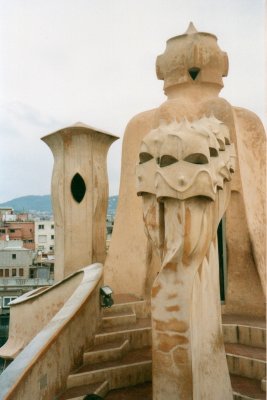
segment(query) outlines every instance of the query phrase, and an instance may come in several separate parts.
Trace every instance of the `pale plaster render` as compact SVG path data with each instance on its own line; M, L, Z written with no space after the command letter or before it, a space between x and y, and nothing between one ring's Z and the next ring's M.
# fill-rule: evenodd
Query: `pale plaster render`
M218 95L222 87L222 77L227 75L228 63L226 54L218 48L214 34L198 33L191 23L187 32L168 41L166 51L157 59L157 76L163 80L167 100L157 108L138 115L129 122L124 136L121 181L118 210L110 248L105 267L105 283L109 283L116 292L132 293L149 299L152 293L153 367L153 399L229 400L232 396L222 341L218 278L218 266L216 229L230 199L226 220L228 255L228 290L224 312L264 315L264 224L264 136L262 124L253 113L233 107ZM96 260L101 262L105 257L105 217L107 197L106 152L116 137L79 124L44 137L54 155L55 161L52 183L52 191L57 240L57 280ZM101 265L93 268L60 311L53 305L50 312L56 313L48 325L42 320L36 329L41 330L0 377L3 398L27 399L31 396L49 399L65 387L68 374L81 360L84 349L91 343L99 322L99 288L103 284ZM71 193L71 184L76 173L82 178L86 191L79 203ZM137 168L139 197L136 196L136 163L140 154L140 163ZM232 143L236 146L236 170L230 185L235 159L234 147ZM36 297L36 303L46 296L45 290ZM30 330L26 332L29 340L34 333ZM18 311L24 306L17 304L13 309ZM145 235L143 219L143 210L146 229ZM13 323L13 330L20 329Z
M79 271L48 290L27 298L18 300L14 307L17 311L22 310L24 317L24 323L31 318L31 314L25 303L31 306L35 312L35 305L39 304L44 305L45 298L49 297L49 314L55 313L50 321L45 325L41 322L35 327L41 329L0 376L0 400L25 400L34 399L51 400L66 388L66 381L69 373L81 364L84 351L93 344L94 336L99 326L100 316L99 291L103 283L103 266L96 263ZM55 303L58 294L59 301L65 286L66 291L63 308L58 309ZM73 292L69 293L72 287Z
M106 211L108 199L108 185L106 161L107 153L110 146L117 137L83 124L79 123L73 126L60 130L44 137L43 141L50 147L54 156L54 166L52 180L52 200L55 223L55 234L56 238L55 249L55 280L59 281L77 270L94 262L104 262L106 254L105 238L106 232ZM81 179L85 188L84 194L78 202L73 195L71 188L73 180L78 173L79 180L77 189L81 188Z
M204 117L192 123L185 121L178 123L174 121L168 124L161 122L158 128L151 130L144 138L141 144L139 162L136 169L138 194L143 200L143 214L147 235L152 245L158 252L161 262L161 268L153 284L151 301L153 358L153 399L158 400L168 399L173 400L180 399L223 400L232 399L232 391L223 342L219 289L219 277L217 239L217 228L229 202L231 176L235 169L235 148L230 142L229 130L226 125L213 117Z
M185 118L190 122L196 121L206 116L213 116L227 126L232 141L235 145L237 157L236 170L231 187L232 195L226 217L227 262L228 269L226 299L223 309L224 313L234 313L263 316L265 312L265 301L264 292L266 284L265 273L265 175L265 133L262 123L256 115L249 111L231 106L225 99L218 96L223 86L222 78L228 75L228 56L218 48L216 36L208 33L197 32L191 23L186 33L168 40L165 53L157 58L157 77L164 80L164 91L168 99L157 108L137 115L128 124L124 135L122 153L122 166L118 207L108 255L105 264L105 281L113 287L115 291L120 292L126 288L128 292L149 298L152 286L156 276L160 269L160 258L147 238L142 223L142 200L136 196L135 183L135 167L143 138L153 129L158 128L161 123L169 124L175 121L180 122ZM195 79L191 77L189 71L200 69Z

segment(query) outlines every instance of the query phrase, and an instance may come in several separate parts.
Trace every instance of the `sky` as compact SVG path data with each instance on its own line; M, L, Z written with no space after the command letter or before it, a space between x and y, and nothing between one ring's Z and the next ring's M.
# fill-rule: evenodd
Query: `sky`
M265 93L266 89L265 62L266 45L265 38L265 0L259 0L22 0L0 0L0 203L20 196L50 194L53 157L50 150L40 138L50 133L79 121L121 137L111 146L108 157L108 167L110 195L118 194L119 188L121 147L123 134L128 121L138 113L158 106L165 101L162 81L157 80L155 69L156 56L164 52L167 40L186 31L191 20L198 30L212 33L217 36L220 48L228 53L230 67L221 95L233 105L247 108L258 114L266 125Z

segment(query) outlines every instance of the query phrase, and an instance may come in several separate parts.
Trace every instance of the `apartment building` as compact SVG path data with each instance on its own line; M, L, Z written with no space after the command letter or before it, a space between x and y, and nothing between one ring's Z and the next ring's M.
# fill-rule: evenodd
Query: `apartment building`
M2 222L2 223L0 227L0 240L15 240L22 241L23 243L23 247L26 249L30 250L34 250L35 248L34 237L34 222L30 221L25 222L19 221L6 222Z
M55 234L54 221L52 220L41 220L39 221L35 221L35 250L38 251L42 251L42 253L48 254L52 254L54 253L55 241Z
M54 283L50 273L50 266L33 266L33 260L34 252L23 247L23 241L19 240L1 240L0 242L0 325L3 321L1 319L4 315L9 315L9 303L16 298L27 292L40 287L51 285ZM0 343L1 341L1 329L0 331Z
M6 241L2 240L0 242L0 278L21 277L29 277L29 269L32 264L33 260L33 251L29 249L23 248L23 240L10 240Z
M7 215L11 215L15 212L14 211L12 207L0 207L0 221L2 221L5 217Z
M29 216L27 213L15 214L12 208L8 208L4 209L0 209L0 214L1 218L0 223L0 240L3 241L14 240L18 240L23 242L23 247L30 250L35 250L34 235L34 222L29 220Z

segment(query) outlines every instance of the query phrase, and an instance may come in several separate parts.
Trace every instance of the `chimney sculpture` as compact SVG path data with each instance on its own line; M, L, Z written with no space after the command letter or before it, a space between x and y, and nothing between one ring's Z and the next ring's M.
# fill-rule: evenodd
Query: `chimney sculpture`
M232 392L224 348L221 321L217 240L217 228L229 202L231 174L234 172L235 156L234 146L230 143L229 131L226 125L212 116L195 120L190 123L186 120L167 123L161 121L159 127L151 130L142 141L140 152L140 162L137 167L138 193L143 198L143 212L147 235L152 244L158 251L161 261L161 268L153 284L151 304L152 311L153 369L153 400L200 399L214 399L223 400L232 399Z
M152 285L151 298L153 358L153 400L229 400L233 398L222 333L217 240L217 229L229 203L232 175L235 170L235 146L231 143L235 137L235 124L231 104L217 96L223 86L222 77L227 76L228 66L227 54L221 51L214 35L197 31L191 22L186 33L168 40L165 53L157 58L157 78L164 80L164 90L168 100L155 110L151 129L142 139L139 154L139 163L136 169L138 194L143 199L143 216L147 236L152 248L156 249L161 262L159 271Z
M53 153L55 161L52 180L52 199L55 224L55 280L59 281L73 272L94 262L104 263L106 252L106 213L108 198L108 186L106 162L107 152L110 146L118 137L77 122L76 124L41 138L49 146Z

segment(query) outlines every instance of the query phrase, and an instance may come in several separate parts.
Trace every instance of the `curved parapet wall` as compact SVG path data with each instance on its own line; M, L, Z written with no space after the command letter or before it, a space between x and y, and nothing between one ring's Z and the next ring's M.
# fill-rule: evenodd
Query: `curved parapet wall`
M98 326L100 320L99 289L103 281L103 268L101 264L94 264L81 270L72 276L76 280L77 286L70 298L66 301L64 305L55 315L51 320L33 339L0 376L0 398L3 400L27 400L31 398L35 399L50 400L57 394L65 389L66 381L69 372L81 363L83 353L86 347L89 347L93 340L94 334ZM31 310L28 306L29 317L31 317ZM82 278L77 283L77 277ZM43 291L40 296L45 294Z
M0 349L0 357L6 359L14 359L26 346L49 322L62 307L66 301L78 287L82 280L84 275L83 270L82 270L69 276L59 283L51 287L40 288L26 293L14 301L10 306L10 314L9 335L8 340Z

